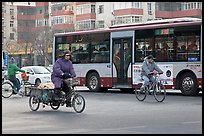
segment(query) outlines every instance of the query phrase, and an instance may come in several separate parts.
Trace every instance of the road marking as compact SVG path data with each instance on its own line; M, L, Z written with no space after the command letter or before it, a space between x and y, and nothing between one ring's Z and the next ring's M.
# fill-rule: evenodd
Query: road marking
M188 122L182 122L182 124L193 124L198 123L202 123L202 121L190 121Z
M145 128L147 126L135 126L133 127L123 127L117 128L113 128L101 129L104 130L116 130L129 129L141 128Z

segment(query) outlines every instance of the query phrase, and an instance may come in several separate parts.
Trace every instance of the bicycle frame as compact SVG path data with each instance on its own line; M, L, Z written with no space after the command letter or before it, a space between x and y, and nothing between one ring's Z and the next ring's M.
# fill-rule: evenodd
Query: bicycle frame
M145 87L145 90L149 92L150 92L151 88L152 89L154 90L154 86L159 82L158 77L159 79L159 74L158 73L151 76L154 76L154 81L149 81L148 85Z

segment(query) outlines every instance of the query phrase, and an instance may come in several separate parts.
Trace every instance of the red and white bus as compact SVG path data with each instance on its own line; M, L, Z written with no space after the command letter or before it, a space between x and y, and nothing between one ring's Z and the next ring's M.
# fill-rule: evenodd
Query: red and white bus
M168 77L169 73L172 77L172 84L166 84L166 89L180 89L183 95L194 95L198 94L202 87L202 20L193 18L177 18L175 19L152 21L142 24L135 24L116 26L111 27L107 29L102 29L83 31L64 33L58 33L54 35L53 48L53 64L58 56L62 54L63 51L69 49L72 53L72 60L77 75L80 79L81 86L87 86L92 91L98 91L110 88L117 88L123 90L134 89L138 83L134 80L137 69L142 63L145 57L151 53L156 59L156 64L172 69L164 74Z

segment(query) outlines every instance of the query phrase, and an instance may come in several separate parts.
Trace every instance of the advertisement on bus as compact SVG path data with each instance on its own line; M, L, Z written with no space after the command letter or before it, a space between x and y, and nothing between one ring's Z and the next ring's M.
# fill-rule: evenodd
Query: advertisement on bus
M161 69L163 71L163 75L162 73L159 78L164 85L173 85L173 65L171 64L164 65L158 64L158 65ZM133 67L133 74L132 78L133 78L132 80L134 85L137 84L141 83L143 82L141 78L141 75L142 65L140 65L134 64Z

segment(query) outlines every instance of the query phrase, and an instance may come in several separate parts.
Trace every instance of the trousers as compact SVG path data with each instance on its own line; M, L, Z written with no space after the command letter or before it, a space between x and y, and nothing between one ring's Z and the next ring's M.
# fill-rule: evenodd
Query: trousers
M142 78L144 82L141 87L142 88L146 87L150 80L151 81L153 82L155 79L153 76L148 77L144 75L143 74Z

